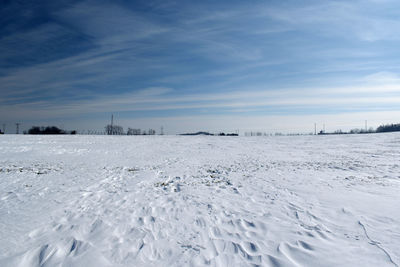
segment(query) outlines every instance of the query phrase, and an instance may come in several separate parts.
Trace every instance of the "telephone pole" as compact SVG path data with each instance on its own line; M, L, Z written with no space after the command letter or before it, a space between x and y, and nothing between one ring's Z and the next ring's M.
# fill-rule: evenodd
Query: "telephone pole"
M160 135L164 135L163 126L161 126L161 128Z
M19 134L19 129L20 123L16 123L16 134Z
M3 132L5 135L6 124L4 122L3 127Z
M314 135L318 134L317 133L317 129L316 131L317 127L316 123L314 123Z
M367 120L365 120L365 130L367 133Z

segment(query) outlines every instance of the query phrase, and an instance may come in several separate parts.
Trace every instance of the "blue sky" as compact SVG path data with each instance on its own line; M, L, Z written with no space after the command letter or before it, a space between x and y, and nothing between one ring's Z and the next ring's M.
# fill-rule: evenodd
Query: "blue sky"
M33 125L57 125L68 129L89 130L102 130L113 112L117 122L124 127L165 129L168 133L202 130L216 131L253 130L289 132L311 132L316 122L320 129L325 122L327 130L346 129L364 126L365 119L374 127L382 123L400 122L400 2L396 0L314 1L115 1L2 1L0 15L0 123L7 123L7 132L14 132L16 121L21 123L24 130Z

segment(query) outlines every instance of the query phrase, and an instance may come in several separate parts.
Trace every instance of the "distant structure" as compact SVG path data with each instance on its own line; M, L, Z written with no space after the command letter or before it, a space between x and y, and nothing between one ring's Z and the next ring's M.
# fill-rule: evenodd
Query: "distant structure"
M161 126L160 133L160 135L164 135L163 126Z
M4 122L3 127L3 133L5 133L6 128L6 124Z
M20 123L16 123L16 134L19 134L19 129Z
M122 126L114 125L113 120L113 115L112 113L111 120L111 124L106 125L105 127L105 131L107 135L122 135L124 134Z

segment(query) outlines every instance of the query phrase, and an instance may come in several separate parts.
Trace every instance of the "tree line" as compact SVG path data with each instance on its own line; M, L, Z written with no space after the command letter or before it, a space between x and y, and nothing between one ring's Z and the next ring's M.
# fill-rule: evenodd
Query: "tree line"
M395 132L400 131L400 123L396 124L388 124L382 125L375 129L371 128L367 130L363 129L353 129L348 132L345 132L341 130L338 130L331 133L326 133L321 130L318 134L322 135L337 134L355 134L374 133L391 132ZM55 126L32 126L28 131L24 131L24 134L40 135L50 135L77 134L76 130L71 131L67 131L59 128ZM105 134L110 135L155 135L157 131L150 129L147 131L139 129L129 128L127 132L125 133L122 126L116 125L106 125L105 130ZM254 132L244 134L247 136L256 136L267 135L264 133ZM206 135L216 135L212 134L204 132L199 132L195 133L183 134L184 135L197 135L201 134ZM221 133L217 135L237 136L239 134L230 134ZM5 133L0 130L0 135ZM282 135L280 134L274 134L277 135Z
M136 129L132 128L128 128L128 131L125 133L122 126L109 124L105 126L105 133L108 135L155 135L156 133L157 132L153 129L149 129L146 133L146 130Z
M73 135L77 133L75 130L71 131L66 131L55 126L49 126L45 127L33 126L28 131L24 131L24 134L29 134L36 135L40 134L41 135L54 135L71 134Z
M376 132L393 132L400 131L400 123L398 124L388 124L379 126L376 130Z
M327 133L321 130L318 134L321 135L341 134L359 134L376 133L391 132L395 132L400 131L400 123L398 124L390 124L382 125L375 129L371 127L372 128L366 129L353 129L348 132L343 131L341 130L337 130L332 133Z

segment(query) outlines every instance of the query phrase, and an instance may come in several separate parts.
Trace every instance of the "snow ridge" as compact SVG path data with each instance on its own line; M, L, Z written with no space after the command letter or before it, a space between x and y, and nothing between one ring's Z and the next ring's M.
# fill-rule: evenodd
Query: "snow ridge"
M393 261L391 256L390 255L384 248L380 246L380 242L376 241L371 239L368 234L365 225L360 221L358 221L359 225L363 228L366 238L367 237L371 244L377 247L385 253L389 259L391 263L393 263L394 266L398 267L398 264Z

